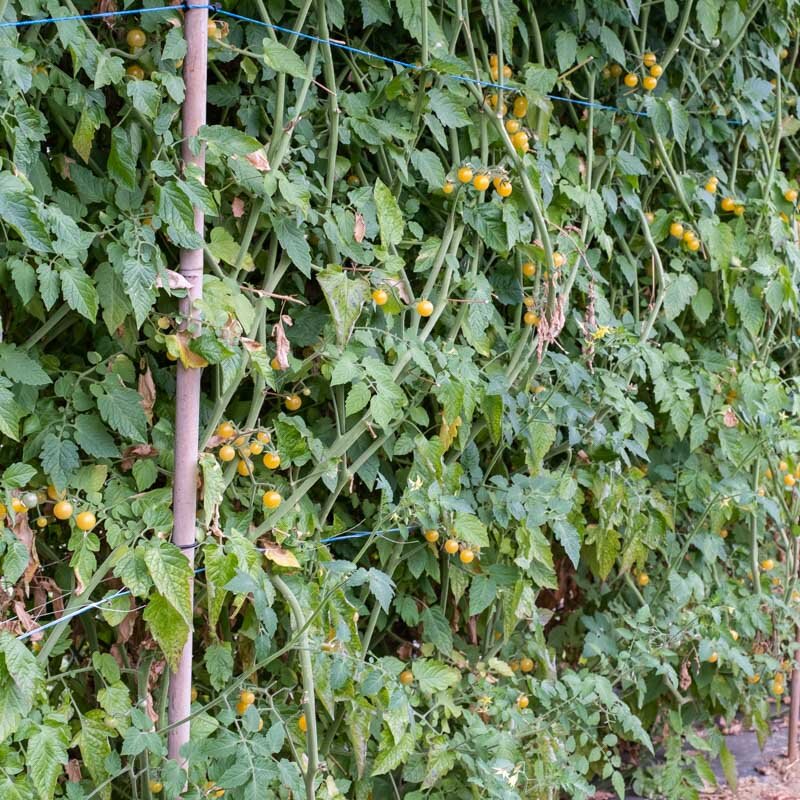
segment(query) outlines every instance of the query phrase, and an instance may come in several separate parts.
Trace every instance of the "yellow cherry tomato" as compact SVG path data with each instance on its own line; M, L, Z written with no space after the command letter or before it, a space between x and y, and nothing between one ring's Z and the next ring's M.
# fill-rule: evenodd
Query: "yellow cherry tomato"
M624 80L625 85L631 88L635 88L638 84L639 80L637 75L633 73L626 73Z
M228 421L229 422L224 422L219 425L216 431L217 436L226 439L233 438L236 432L235 428L232 422Z
M295 394L291 394L285 398L284 404L287 410L292 411L296 411L300 408L302 404L302 400L299 395Z
M485 191L490 185L490 179L488 175L482 173L475 176L472 183L475 189L481 192Z
M678 222L673 222L670 226L669 231L671 236L680 239L684 236L684 228L682 224Z
M276 490L268 490L262 497L262 502L267 509L273 510L279 507L282 501L281 495Z
M512 194L513 188L512 184L510 180L504 178L500 182L496 189L496 190L501 197L506 198Z
M218 454L221 461L225 462L229 462L233 460L236 456L236 452L234 448L230 445L223 445L220 449Z
M657 62L657 58L655 54L651 52L647 52L643 54L642 61L645 67L650 67L654 66Z
M281 462L280 456L277 453L271 452L265 454L262 460L263 465L270 469L276 469L280 466Z
M416 303L416 310L418 314L422 317L430 317L434 310L433 304L430 300L426 299L422 299Z
M434 529L425 530L424 537L429 543L434 543L438 541L440 535L438 531Z
M444 549L448 554L452 555L459 551L459 545L458 540L451 538L446 541L444 545Z
M459 181L464 184L471 183L473 179L474 174L472 168L466 165L459 168L457 172L457 176Z
M73 505L66 500L56 503L53 509L53 513L56 518L63 521L69 519L73 513Z
M83 511L78 513L75 520L77 527L81 530L88 531L95 527L97 520L95 514L90 511Z

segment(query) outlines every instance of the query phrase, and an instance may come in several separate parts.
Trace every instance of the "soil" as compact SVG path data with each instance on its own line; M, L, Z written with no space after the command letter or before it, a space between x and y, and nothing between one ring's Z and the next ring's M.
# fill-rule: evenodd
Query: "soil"
M719 761L711 765L718 779L718 785L701 794L702 800L800 800L800 762L789 765L786 760L787 733L785 717L774 720L771 724L771 733L763 749L759 748L757 737L753 731L744 730L740 723L733 723L726 738L727 745L736 760L738 779L737 792L728 789ZM645 800L634 795L629 795L627 800ZM605 797L601 791L599 798ZM616 798L615 794L608 796Z

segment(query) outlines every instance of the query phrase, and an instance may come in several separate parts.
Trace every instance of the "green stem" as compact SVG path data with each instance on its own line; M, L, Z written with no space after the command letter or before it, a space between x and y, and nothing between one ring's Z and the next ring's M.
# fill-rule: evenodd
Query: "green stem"
M295 629L299 634L297 650L303 679L305 716L307 724L307 730L306 734L308 763L305 773L306 796L308 800L315 800L315 781L319 763L315 703L315 689L311 654L308 637L307 624L303 610L294 594L285 582L277 574L271 574L271 580L290 606L295 625Z
M758 507L756 505L751 514L751 551L750 555L751 559L751 568L756 594L760 596L762 592L760 576L759 559L758 515ZM757 495L760 479L760 462L757 458L754 468L753 475L753 492Z

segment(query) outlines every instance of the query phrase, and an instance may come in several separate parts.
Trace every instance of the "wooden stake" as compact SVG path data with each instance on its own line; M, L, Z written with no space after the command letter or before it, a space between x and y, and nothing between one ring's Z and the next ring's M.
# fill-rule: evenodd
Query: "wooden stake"
M795 645L792 649L791 654L792 669L791 678L790 713L789 717L787 757L790 765L798 761L798 729L800 721L800 671L798 667L798 659L800 659L800 624L795 627ZM800 565L800 539L796 539L794 550L794 572L797 576ZM795 584L789 582L790 587ZM790 597L788 602L792 602Z
M194 545L196 537L197 486L201 369L186 369L179 361L177 368L173 511L174 515L173 542L182 547L190 563L194 565ZM190 139L197 136L206 119L208 8L190 8L185 12L185 32L187 51L184 63L185 100L183 107L183 138L182 157L184 166L193 165L203 171L205 167L205 152L203 147L196 156L190 149ZM168 703L168 721L171 727L168 734L168 756L186 767L186 758L181 755L181 748L189 741L192 674L192 634L191 630L176 671L170 677ZM202 296L203 250L181 250L180 271L190 284L186 298L180 302L180 313L188 321L186 328L194 334L200 326L194 302ZM202 237L204 232L204 216L202 210L194 207L194 228Z

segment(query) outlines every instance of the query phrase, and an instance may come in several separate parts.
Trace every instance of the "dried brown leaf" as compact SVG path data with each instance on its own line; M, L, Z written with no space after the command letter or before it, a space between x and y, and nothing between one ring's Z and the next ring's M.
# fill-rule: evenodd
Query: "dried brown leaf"
M354 238L357 243L361 243L365 237L366 229L366 224L365 219L360 212L356 212L355 216L354 233Z
M265 149L263 148L251 153L246 156L247 161L258 170L262 172L269 172L271 168Z
M23 574L22 578L26 596L29 594L29 589L30 583L37 571L40 564L35 544L35 534L28 524L27 514L17 514L11 529L17 537L25 546L28 552L29 560L28 566Z
M273 327L273 334L275 339L276 349L276 358L281 369L286 369L289 365L288 359L290 351L290 344L284 329L284 325L291 326L292 322L291 318L287 315L282 315L279 320Z
M153 418L153 410L156 397L156 390L151 370L148 365L145 371L139 375L138 384L138 391L140 395L143 408L148 422L152 424Z

